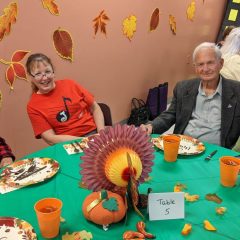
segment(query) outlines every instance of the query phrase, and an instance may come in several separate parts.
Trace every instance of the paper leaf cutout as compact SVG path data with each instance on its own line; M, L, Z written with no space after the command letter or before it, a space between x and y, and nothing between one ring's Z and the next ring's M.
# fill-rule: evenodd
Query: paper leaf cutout
M13 84L15 80L15 75L13 67L11 65L7 68L6 73L6 79L9 85L10 85L10 89L12 90L13 88Z
M13 60L9 61L9 62L2 59L0 59L0 62L6 65L9 65L6 71L5 76L6 74L6 79L9 85L10 85L10 89L13 90L13 84L15 80L16 77L27 80L26 71L24 65L19 62L25 57L25 55L30 52L28 51L18 50L14 52L11 58Z
M183 192L186 188L187 190L187 186L185 184L177 183L174 187L174 192Z
M42 0L43 6L44 8L48 9L51 14L58 16L59 14L58 6L55 2L55 0Z
M65 59L67 59L71 61L73 61L73 42L70 34L68 31L58 28L60 29L55 30L53 34L53 38L54 46L59 56Z
M193 225L186 223L183 228L181 232L182 235L188 235L192 230L192 226Z
M204 228L209 231L216 231L217 230L208 220L204 220Z
M67 231L62 237L62 240L89 240L93 239L93 237L91 233L92 232L88 232L84 230L79 232L74 232L71 234L70 235Z
M216 212L218 215L222 215L225 214L226 210L227 212L227 208L225 207L218 207L217 209L216 207Z
M107 21L111 20L109 18L104 11L103 9L98 16L94 19L93 18L94 27L94 31L95 35L97 34L98 30L102 33L104 33L106 36L106 21Z
M12 24L14 24L16 22L18 10L17 3L15 2L11 2L4 10L4 15L0 16L0 42L3 38L3 37L9 34L11 30Z
M176 24L175 17L171 15L169 15L169 20L170 28L174 35L175 33L176 35Z
M192 22L195 15L196 5L194 0L189 4L189 5L187 9L187 19L191 20Z
M113 198L109 198L109 199L102 202L102 204L103 208L104 208L110 211L117 211L118 209L118 204L116 199L112 197Z
M184 197L185 195L185 200L189 202L194 202L199 200L199 195L189 195L189 193L185 193Z
M222 200L219 196L216 195L218 194L212 194L208 193L210 194L206 194L205 198L206 200L215 202L219 204L223 201Z
M13 63L13 65L12 65L16 76L19 78L23 79L27 79L27 78L24 66L20 63Z
M156 29L158 27L159 23L159 10L157 7L152 14L150 22L150 31L152 31Z
M25 56L28 52L29 54L29 51L23 51L19 50L21 51L15 51L13 54L12 58L12 62L18 62L22 60Z
M132 38L134 34L135 31L136 33L136 28L137 20L136 16L133 15L129 16L130 17L124 19L123 22L123 30L124 36L125 34L127 38L131 41Z

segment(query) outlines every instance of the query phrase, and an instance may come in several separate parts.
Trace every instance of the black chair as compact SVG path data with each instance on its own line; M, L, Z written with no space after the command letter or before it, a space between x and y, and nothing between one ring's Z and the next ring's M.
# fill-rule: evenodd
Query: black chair
M104 103L98 103L98 104L100 107L103 113L105 126L112 126L112 122L111 111L108 105Z

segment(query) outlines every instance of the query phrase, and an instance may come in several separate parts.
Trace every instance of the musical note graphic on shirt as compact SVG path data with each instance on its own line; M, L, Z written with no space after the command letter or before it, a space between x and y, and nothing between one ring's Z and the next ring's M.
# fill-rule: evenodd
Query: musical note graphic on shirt
M59 122L66 122L70 117L70 115L69 110L67 105L67 101L72 102L70 98L63 97L64 107L65 105L65 110L60 111L57 115L56 118Z

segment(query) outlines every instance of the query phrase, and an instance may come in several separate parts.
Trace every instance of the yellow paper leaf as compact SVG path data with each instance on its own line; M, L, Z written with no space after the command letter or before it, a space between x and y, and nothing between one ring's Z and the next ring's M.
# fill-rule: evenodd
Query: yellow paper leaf
M238 14L238 10L236 9L231 9L230 13L229 14L228 20L230 21L234 21L235 22L237 18Z
M15 2L11 3L4 9L4 15L0 16L0 42L3 38L3 37L9 34L11 30L12 24L16 22L18 10L17 3Z
M169 20L170 28L174 35L175 33L176 35L176 24L175 17L170 14L169 16Z
M48 9L51 14L58 16L59 14L58 6L55 2L55 0L42 0L43 6L44 8Z
M124 19L123 24L123 34L126 35L127 38L131 41L132 37L133 39L134 32L136 32L136 28L137 20L136 16L132 15Z
M185 195L185 200L189 202L194 202L198 200L199 199L199 195L190 195L189 193L185 193L184 197Z
M91 233L92 232L88 232L84 230L79 232L74 232L71 234L67 233L69 232L64 233L66 234L62 236L62 240L84 240L82 239L86 240L90 240L94 238L93 237Z
M192 226L193 225L186 223L183 228L181 232L182 235L188 235L192 230Z
M228 210L227 209L226 207L217 207L216 209L216 213L219 215L221 215L226 214L224 213Z
M217 230L208 220L204 220L204 228L209 231L216 231Z
M192 22L195 14L196 6L196 5L194 0L189 4L189 5L187 9L187 19L191 20Z

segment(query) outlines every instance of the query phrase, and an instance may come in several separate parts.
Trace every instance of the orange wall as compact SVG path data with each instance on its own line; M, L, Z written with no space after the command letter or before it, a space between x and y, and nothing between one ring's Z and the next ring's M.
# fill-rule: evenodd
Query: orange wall
M44 9L40 0L18 0L19 12L17 21L12 27L11 33L0 42L0 58L10 60L12 53L19 49L35 52L42 52L50 56L55 65L57 78L63 78L68 77L76 80L94 94L97 101L108 103L111 107L114 122L121 121L129 115L131 97L139 97L145 99L149 88L165 81L169 82L169 95L171 95L173 87L177 81L188 78L193 75L191 59L192 51L196 45L203 41L215 41L225 9L226 0L196 0L196 14L193 22L186 19L186 9L191 0L131 0L111 0L93 0L89 1L77 0L65 1L55 0L60 10L60 16L51 15L48 10ZM3 94L3 104L0 114L0 135L5 138L12 147L18 158L28 153L35 151L45 146L42 140L35 140L33 134L30 122L26 113L26 105L31 92L29 82L17 79L14 84L14 91L10 92L4 77L6 66L0 63L0 89ZM61 59L56 53L52 41L52 34L59 27L64 28L71 33L74 43L74 63ZM94 39L92 20L104 9L110 20L107 25L107 37L98 33ZM137 15L137 30L131 42L122 34L122 20L132 14ZM156 31L149 32L149 23L151 14L157 6L161 12L159 26ZM169 14L175 15L177 24L177 34L173 35L169 28L168 19ZM0 15L4 14L3 9L12 1L8 0L1 0L0 5Z

